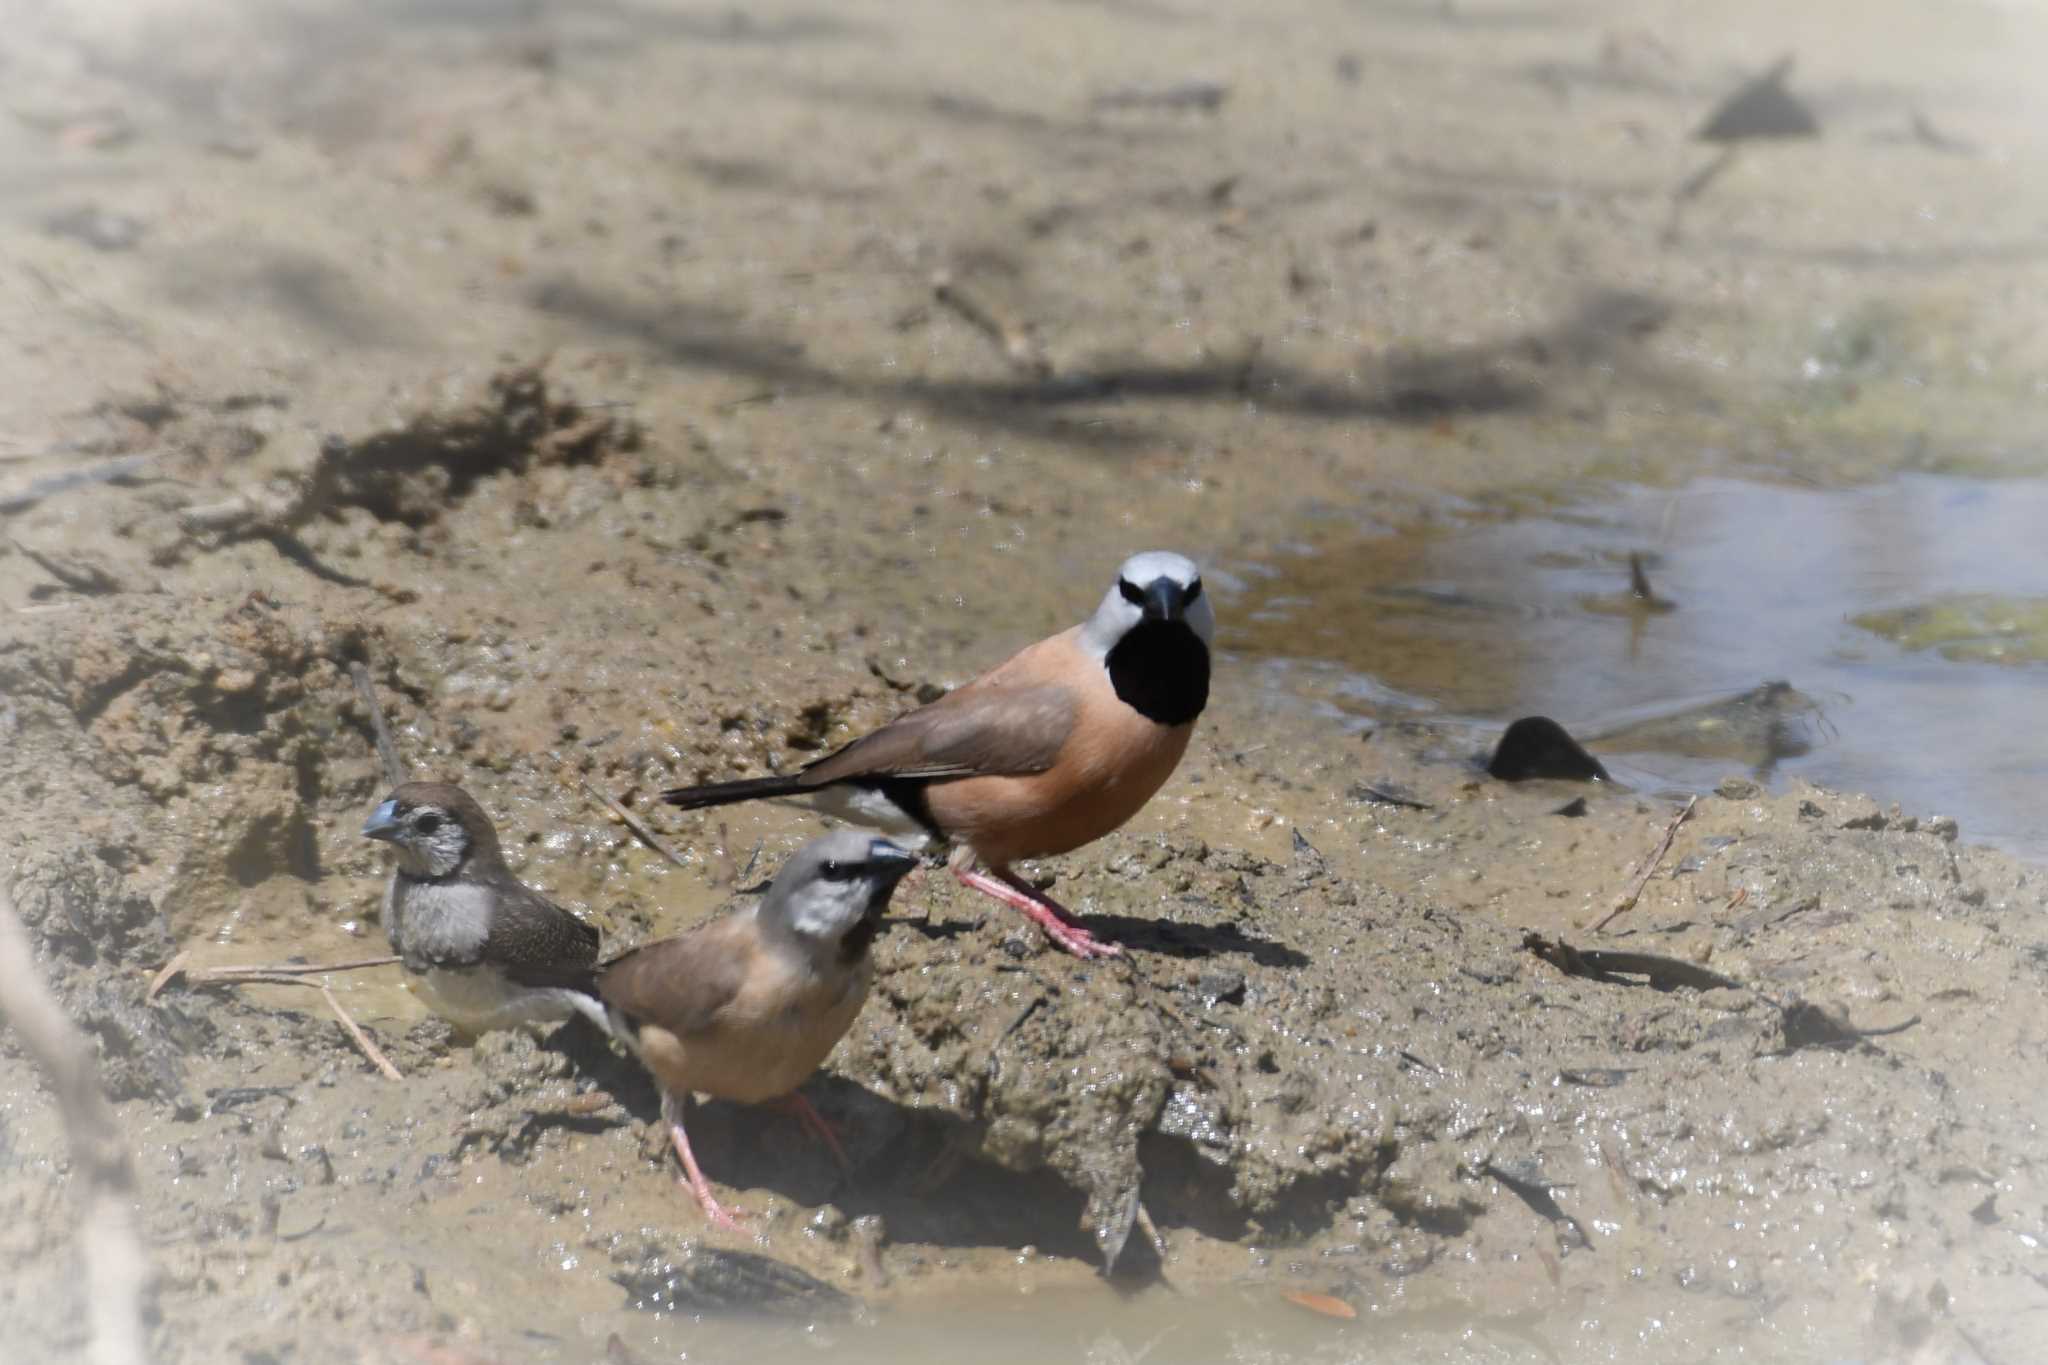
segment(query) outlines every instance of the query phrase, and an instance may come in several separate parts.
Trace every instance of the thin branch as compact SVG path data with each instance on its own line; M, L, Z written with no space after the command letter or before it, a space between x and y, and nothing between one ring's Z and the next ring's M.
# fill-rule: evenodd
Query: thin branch
M605 806L648 846L677 867L686 869L691 865L643 821L617 800L588 783L579 779L579 784L587 795Z
M42 478L17 491L0 496L0 514L13 514L33 507L48 497L78 487L127 479L139 474L159 457L156 451L108 459L98 464L64 471ZM0 455L0 460L36 458L47 451L28 454Z
M298 977L367 969L397 964L401 959L396 955L383 956L326 964L231 965L190 969L185 974L194 984L232 983L243 980L261 980L275 976Z
M402 1081L403 1076L374 1042L354 1021L326 982L308 979L304 972L330 970L334 968L304 968L293 966L278 971L249 968L213 969L222 975L190 974L195 983L214 984L266 984L308 986L319 990L337 1019L370 1062L389 1080ZM358 963L352 965L383 965L384 959L372 964Z
M25 1051L46 1074L64 1120L73 1170L82 1185L78 1240L85 1267L85 1296L90 1326L90 1360L97 1365L141 1365L149 1359L142 1301L151 1272L137 1225L135 1174L115 1117L95 1074L93 1046L65 1014L37 969L29 937L4 893L0 893L0 1023L10 1024Z
M1592 926L1590 932L1600 933L1612 920L1634 907L1654 870L1671 847L1678 829L1691 814L1698 799L1696 795L1691 797L1670 821L1652 852L1646 857L1627 890L1608 913Z
M933 299L949 309L989 340L1012 367L1038 380L1050 379L1054 372L1052 364L1028 329L1000 315L986 304L964 291L948 272L940 271L932 278Z
M371 1039L350 1016L327 983L321 982L317 985L331 1010L362 1051L386 1078L393 1081L402 1081L403 1076ZM300 978L282 978L299 982Z
M377 697L366 666L361 661L350 663L349 672L359 696L369 715L375 746L385 773L388 787L397 787L407 780L408 772L393 742L387 718Z
M327 964L306 964L298 963L224 966L188 968L189 952L179 952L153 978L145 994L145 1003L152 1001L170 981L182 975L191 984L232 984L248 981L267 981L277 977L298 977L366 969L396 964L401 958L391 955Z

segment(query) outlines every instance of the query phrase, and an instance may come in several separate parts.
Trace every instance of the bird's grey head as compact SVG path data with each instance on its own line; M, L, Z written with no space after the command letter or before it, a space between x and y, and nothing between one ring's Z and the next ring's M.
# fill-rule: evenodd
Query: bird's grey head
M1104 658L1128 632L1145 622L1182 623L1206 644L1212 643L1216 620L1195 563L1183 556L1169 551L1147 551L1131 556L1121 567L1118 578L1082 630L1082 645L1095 657Z
M812 948L838 945L863 924L868 927L858 946L862 952L897 883L918 864L914 855L892 842L865 831L842 829L813 840L798 851L780 870L758 912L763 926L785 932Z
M487 815L465 791L451 784L421 782L401 785L371 813L363 828L363 836L391 843L401 868L415 877L441 879L453 875L480 853L495 854L496 833Z

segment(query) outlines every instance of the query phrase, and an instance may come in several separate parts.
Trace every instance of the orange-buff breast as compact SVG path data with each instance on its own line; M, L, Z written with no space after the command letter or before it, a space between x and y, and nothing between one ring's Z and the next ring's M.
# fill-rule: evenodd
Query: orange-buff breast
M1164 727L1144 718L1116 698L1105 675L1099 685L1087 689L1077 710L1074 727L1053 765L1045 772L1023 776L974 777L932 784L926 795L933 819L954 841L967 844L988 866L1002 868L1017 860L1063 854L1109 834L1132 818L1170 777L1188 746L1193 726Z

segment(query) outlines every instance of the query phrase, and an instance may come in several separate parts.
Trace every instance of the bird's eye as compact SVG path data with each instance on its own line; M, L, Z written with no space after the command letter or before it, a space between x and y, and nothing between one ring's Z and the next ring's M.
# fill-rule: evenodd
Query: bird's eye
M1186 590L1183 598L1184 604L1191 604L1200 598L1203 590L1203 585L1201 580L1197 577Z
M423 812L413 820L413 828L421 835L431 835L437 831L444 822L440 815L432 812Z
M821 875L828 880L841 881L851 879L857 872L856 865L838 860L828 860L822 865Z
M1124 600L1134 605L1142 606L1145 600L1143 591L1126 579L1120 578L1118 584L1119 591Z

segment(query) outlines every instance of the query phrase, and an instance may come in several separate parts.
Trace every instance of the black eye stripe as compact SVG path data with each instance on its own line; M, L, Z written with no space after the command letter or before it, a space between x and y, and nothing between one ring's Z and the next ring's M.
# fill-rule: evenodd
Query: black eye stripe
M1202 593L1203 587L1202 581L1197 577L1184 592L1184 603L1190 604L1199 599Z
M1124 600L1135 605L1143 605L1144 599L1143 591L1128 580L1120 578L1118 584L1119 591Z
M821 865L821 874L825 879L835 881L851 881L859 875L860 869L858 864L836 860L830 860Z

